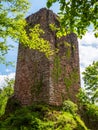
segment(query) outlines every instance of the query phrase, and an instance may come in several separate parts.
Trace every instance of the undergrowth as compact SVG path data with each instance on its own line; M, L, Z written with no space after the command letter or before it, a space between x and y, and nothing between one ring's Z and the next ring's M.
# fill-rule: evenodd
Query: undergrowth
M88 130L84 123L79 116L76 111L77 110L77 106L73 103L70 101L65 101L65 102L62 107L62 108L55 107L42 104L35 104L30 107L23 107L19 109L12 113L10 113L5 119L5 116L2 116L0 120L0 130Z

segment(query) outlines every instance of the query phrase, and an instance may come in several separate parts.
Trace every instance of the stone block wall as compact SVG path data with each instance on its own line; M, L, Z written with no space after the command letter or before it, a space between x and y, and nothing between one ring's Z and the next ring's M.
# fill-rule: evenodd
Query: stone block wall
M77 101L76 97L75 96L78 92L80 85L79 61L78 46L77 36L73 33L70 34L65 37L59 38L56 37L56 32L51 30L50 25L51 24L55 24L58 28L59 26L58 16L52 12L52 11L45 8L44 8L37 12L37 13L33 14L26 18L27 22L28 22L30 27L34 27L34 25L39 24L44 31L45 33L42 37L47 40L48 40L50 44L52 49L58 48L60 50L56 54L52 56L48 59L44 54L36 50L34 50L24 47L21 43L19 46L18 56L16 74L14 90L14 97L20 101L22 105L30 105L35 102L43 102L47 104L54 105L58 106L62 104L62 102L66 99L70 99L75 102Z

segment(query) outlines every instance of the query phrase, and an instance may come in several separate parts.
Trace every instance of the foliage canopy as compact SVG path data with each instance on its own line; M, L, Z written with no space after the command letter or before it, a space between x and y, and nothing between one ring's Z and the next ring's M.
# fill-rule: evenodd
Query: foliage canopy
M53 3L58 2L59 2L60 8L59 14L60 18L61 26L62 27L61 31L65 30L66 34L67 33L73 32L76 33L81 39L82 37L87 31L87 27L89 27L92 23L93 27L93 30L96 37L98 37L98 1L96 0L47 0L47 7L49 8L51 7Z
M7 79L5 81L5 85L1 87L3 87L4 88L0 89L0 116L4 114L7 101L8 101L8 99L13 93L14 80L12 78L11 80Z
M48 41L47 41L42 38L40 38L40 35L44 33L40 28L38 24L38 27L37 25L33 28L29 30L30 32L28 36L26 29L26 25L27 27L28 25L25 19L26 18L24 18L30 5L28 1L29 0L1 0L0 3L0 63L5 63L4 55L6 54L11 47L13 47L11 44L7 44L7 40L9 37L13 40L17 42L19 42L23 44L27 47L29 47L33 49L37 49L42 52L44 52L48 57L52 52L50 50L50 45L49 47Z
M93 64L88 66L83 73L84 85L86 92L86 93L89 98L91 103L93 103L98 102L98 60L97 62L93 62Z
M8 37L15 38L20 34L20 30L23 29L24 25L23 18L24 20L24 16L26 12L29 7L29 4L27 0L1 0L0 3L0 63L3 62L4 64L4 56L12 46L11 44L7 44L7 42L6 42Z

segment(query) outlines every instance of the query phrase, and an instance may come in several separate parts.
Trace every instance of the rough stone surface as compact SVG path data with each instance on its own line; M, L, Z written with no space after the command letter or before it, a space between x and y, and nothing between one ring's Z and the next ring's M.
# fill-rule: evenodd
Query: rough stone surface
M76 99L75 95L77 94L80 84L79 67L78 43L76 35L73 33L59 39L56 36L56 32L51 30L50 25L54 23L57 27L59 27L58 16L51 11L45 8L37 12L37 13L33 14L26 19L30 26L31 27L32 27L37 24L40 24L41 28L43 29L45 33L42 37L49 41L51 47L55 49L57 47L59 48L59 52L53 56L52 55L50 59L47 59L45 55L43 53L27 48L26 48L20 44L19 47L18 58L17 62L16 77L15 81L14 94L15 98L19 100L20 101L22 105L30 105L35 102L43 102L51 105L55 105L57 106L61 105L64 100L66 99L70 99L76 103ZM67 41L70 45L71 46L66 45Z

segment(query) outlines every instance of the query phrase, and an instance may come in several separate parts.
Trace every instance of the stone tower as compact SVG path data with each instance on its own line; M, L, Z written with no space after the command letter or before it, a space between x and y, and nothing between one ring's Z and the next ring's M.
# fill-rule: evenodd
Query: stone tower
M37 12L37 13L33 14L26 18L27 21L32 28L35 24L40 24L41 28L43 29L45 33L42 37L48 40L52 48L57 48L57 46L59 50L58 53L54 55L49 59L43 53L36 51L38 50L33 50L25 47L20 44L19 47L17 64L16 75L14 91L14 97L20 101L22 105L30 105L35 102L43 102L47 104L54 105L58 106L62 104L62 102L66 99L70 99L76 103L76 99L75 95L77 94L80 84L79 69L79 60L78 47L78 43L76 35L73 33L70 34L65 37L59 38L56 37L56 32L51 30L50 25L51 24L55 24L58 28L59 26L58 16L51 11L45 8L44 8Z

